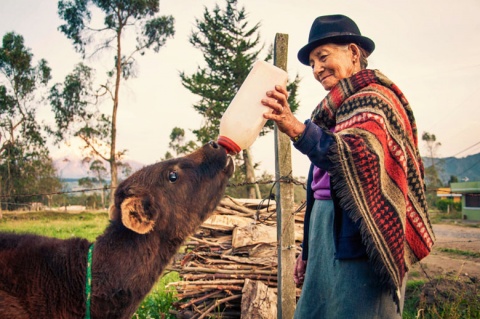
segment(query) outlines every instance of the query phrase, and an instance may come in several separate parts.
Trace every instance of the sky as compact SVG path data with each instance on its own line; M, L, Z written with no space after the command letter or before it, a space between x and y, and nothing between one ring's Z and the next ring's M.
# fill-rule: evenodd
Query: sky
M274 43L276 33L288 34L288 72L291 80L298 74L301 78L299 93L300 108L295 115L302 121L310 117L311 110L328 94L313 78L310 68L301 64L296 57L298 50L307 43L310 26L318 15L343 14L353 18L363 34L375 41L376 49L369 58L369 68L378 69L399 86L411 104L418 126L421 155L428 155L420 136L424 132L433 133L441 144L437 152L438 157L463 157L480 152L480 42L480 0L399 0L395 1L375 0L337 0L333 1L295 0L238 0L239 6L246 8L250 27L259 22L261 39L267 46ZM212 9L217 3L221 8L225 6L225 0L160 0L160 14L174 16L176 33L158 53L150 52L138 59L138 77L123 83L118 118L118 149L128 149L127 158L147 165L159 161L168 149L169 135L173 127L181 127L188 131L202 127L202 119L191 106L199 99L182 86L178 72L192 74L204 61L200 52L189 43L188 39L195 27L195 19L201 19L205 8ZM46 59L52 69L52 83L62 82L82 57L74 51L72 43L57 28L63 23L57 16L57 0L0 0L0 37L11 31L22 35L35 60ZM274 174L274 132L256 140L252 147L253 160L260 163L259 175L264 171ZM306 176L309 163L305 156L292 148L293 176ZM71 141L57 147L51 146L53 158L79 155L78 143ZM101 77L110 67L104 58L98 57L87 61ZM38 114L46 123L53 120L53 114L46 107Z

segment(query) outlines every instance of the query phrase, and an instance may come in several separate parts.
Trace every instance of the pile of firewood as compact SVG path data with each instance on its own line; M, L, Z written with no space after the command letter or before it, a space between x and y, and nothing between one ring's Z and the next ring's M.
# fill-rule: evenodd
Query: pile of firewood
M176 290L178 300L174 305L177 311L171 311L179 318L201 319L206 318L243 318L245 313L249 315L244 318L276 318L276 304L278 256L277 245L276 206L274 201L260 201L225 197L217 208L215 212L185 244L185 253L174 261L169 269L179 273L182 280L168 285ZM303 224L304 210L300 207L292 216L295 220L295 236L298 255L303 234ZM300 292L297 288L297 298Z

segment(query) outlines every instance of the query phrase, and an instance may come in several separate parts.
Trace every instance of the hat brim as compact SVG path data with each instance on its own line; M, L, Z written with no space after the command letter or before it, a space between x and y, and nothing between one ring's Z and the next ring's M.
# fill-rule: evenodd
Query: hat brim
M309 58L311 51L320 45L331 43L342 44L355 43L361 47L365 50L370 54L374 51L375 47L374 42L370 39L366 37L357 35L341 35L337 36L333 36L312 41L300 49L297 56L299 61L303 64L310 65L310 58Z

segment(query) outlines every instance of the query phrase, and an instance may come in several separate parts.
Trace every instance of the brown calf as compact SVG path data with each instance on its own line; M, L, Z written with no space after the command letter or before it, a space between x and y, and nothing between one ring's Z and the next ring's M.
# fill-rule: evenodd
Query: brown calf
M227 182L233 171L233 162L222 147L212 141L195 152L187 156L154 164L139 170L119 185L115 192L115 202L110 211L111 223L95 241L93 253L91 297L91 319L120 318L131 318L142 300L149 292L185 238L193 233L215 208L223 195ZM11 319L84 318L86 310L85 286L87 254L90 243L86 239L75 238L63 240L32 235L23 235L0 233L0 318Z

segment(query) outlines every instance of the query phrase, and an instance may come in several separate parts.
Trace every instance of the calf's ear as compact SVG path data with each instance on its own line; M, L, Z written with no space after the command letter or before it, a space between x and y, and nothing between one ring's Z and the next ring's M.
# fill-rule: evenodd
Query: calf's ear
M121 205L121 216L123 224L128 228L140 234L144 234L149 232L153 229L154 225L154 220L152 220L150 215L145 212L143 204L142 197L134 196L132 197L125 198Z

